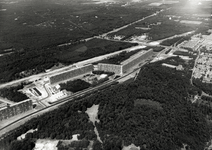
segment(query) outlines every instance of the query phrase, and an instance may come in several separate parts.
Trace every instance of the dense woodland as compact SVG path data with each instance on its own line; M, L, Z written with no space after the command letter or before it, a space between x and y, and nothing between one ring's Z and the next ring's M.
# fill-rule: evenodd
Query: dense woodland
M90 84L89 83L84 81L85 80L78 79L76 79L78 80L68 81L65 83L63 83L59 84L61 88L61 90L62 90L66 89L67 91L76 92L83 90L90 87Z
M28 97L26 95L19 91L19 90L23 89L24 85L22 83L21 85L9 87L7 88L0 89L0 96L7 99L11 101L18 102L28 99Z
M12 150L16 150L19 146L23 144L23 141L15 141L16 137L29 130L37 128L39 130L27 136L26 145L34 145L30 142L37 138L66 139L71 139L73 134L80 134L79 138L86 140L94 140L94 150L121 150L123 145L129 145L133 142L136 146L140 146L142 150L175 150L183 147L183 143L187 145L187 149L194 150L199 150L203 149L211 134L211 124L206 120L206 116L212 116L211 112L211 108L191 103L187 97L190 95L195 95L200 91L190 84L189 76L192 74L186 70L178 71L161 65L164 61L157 63L146 65L141 70L136 81L130 83L117 85L84 98L83 101L68 102L56 110L47 113L26 123L10 133L1 141L0 145ZM88 108L95 104L99 104L98 118L101 123L95 123L101 139L103 143L98 142L95 134L93 130L94 128L93 124L89 121L88 116L85 112L87 107ZM167 59L170 62L178 62L179 57ZM184 60L179 61L180 63Z

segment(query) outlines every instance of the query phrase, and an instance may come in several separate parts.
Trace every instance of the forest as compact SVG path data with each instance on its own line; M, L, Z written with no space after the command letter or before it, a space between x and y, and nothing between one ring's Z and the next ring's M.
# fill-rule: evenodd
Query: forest
M72 81L68 81L65 83L61 83L59 84L61 88L61 90L67 89L65 90L70 91L74 93L85 89L90 87L90 84L89 83L84 81L85 80L77 79Z
M18 91L19 90L23 89L24 88L24 84L21 84L21 85L9 87L7 88L0 89L0 96L14 102L18 102L28 99L28 97L24 94Z
M205 106L194 104L188 99L188 95L196 95L199 91L199 89L191 85L189 80L191 74L184 70L178 71L161 65L165 60L156 63L145 65L141 70L135 82L128 82L124 84L119 84L103 91L100 91L84 98L80 101L77 100L69 102L55 110L33 119L13 131L9 132L1 142L0 147L6 147L5 150L16 150L21 145L23 145L23 141L17 141L16 137L24 133L30 129L39 129L27 136L25 145L33 146L32 142L39 138L42 139L46 138L55 139L70 139L73 134L80 134L79 139L94 141L94 150L121 150L123 145L127 146L133 143L137 146L141 146L141 150L174 150L182 148L183 144L187 144L186 149L195 150L204 149L206 142L210 140L212 125L206 120L212 116L211 109ZM97 139L92 122L89 121L88 116L85 112L87 108L89 108L94 104L99 105L98 118L101 122L95 123L101 139L104 143L100 143ZM168 58L167 62L173 61L182 63L184 61L178 57Z

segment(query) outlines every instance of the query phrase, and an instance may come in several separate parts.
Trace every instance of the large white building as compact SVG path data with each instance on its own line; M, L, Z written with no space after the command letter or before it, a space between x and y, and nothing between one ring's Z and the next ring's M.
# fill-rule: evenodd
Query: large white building
M97 65L97 69L103 71L109 72L113 72L118 75L122 75L128 71L128 70L137 65L147 58L153 54L153 49L151 49L147 51L142 51L137 53L133 55L128 59L122 62L121 63L120 65L112 64L100 63Z

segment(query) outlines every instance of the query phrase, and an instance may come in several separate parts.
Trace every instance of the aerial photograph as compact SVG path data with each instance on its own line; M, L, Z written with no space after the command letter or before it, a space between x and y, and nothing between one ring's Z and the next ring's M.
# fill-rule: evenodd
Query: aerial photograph
M0 0L0 150L212 150L212 0Z

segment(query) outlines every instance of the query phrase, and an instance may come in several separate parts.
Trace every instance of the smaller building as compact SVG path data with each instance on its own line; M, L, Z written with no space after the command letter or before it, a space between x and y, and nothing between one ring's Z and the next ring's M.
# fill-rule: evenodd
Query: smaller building
M183 66L182 65L178 65L176 68L176 70L184 70Z
M172 65L164 63L161 65L164 66L171 68L176 68L177 66Z
M98 80L104 79L108 77L108 75L106 74L101 74L98 78Z
M164 66L178 70L183 70L184 69L182 65L179 65L177 66L164 63L161 65Z
M186 24L190 24L199 25L203 22L199 21L196 21L188 20L181 20L180 23Z
M56 93L51 96L48 100L48 101L50 104L56 102L61 99L67 97L67 93L66 90L62 90L62 91ZM69 92L69 95L74 94L71 92Z

